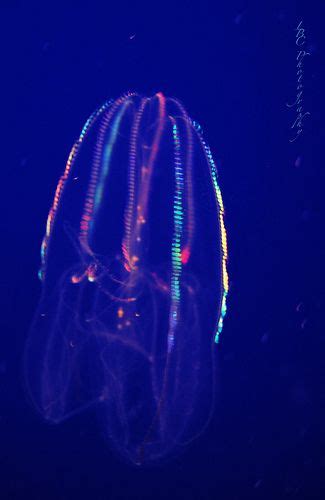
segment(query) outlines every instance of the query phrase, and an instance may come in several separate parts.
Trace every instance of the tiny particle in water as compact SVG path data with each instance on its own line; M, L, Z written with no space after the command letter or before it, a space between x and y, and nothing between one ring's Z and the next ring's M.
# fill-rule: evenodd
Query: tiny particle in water
M301 311L303 307L303 303L301 301L296 307L296 311L299 312Z
M301 156L297 156L297 157L294 164L296 168L299 168L301 166L302 162L302 158Z
M261 343L265 343L264 344L268 342L269 338L269 334L268 333L264 333L262 337L261 338Z
M278 13L278 17L277 15L279 21L282 22L287 18L285 17L287 17L285 12L283 11L279 11Z
M311 211L307 209L302 212L302 216L301 217L304 222L308 222L312 216L313 215Z
M301 329L305 329L306 325L308 321L307 318L303 320L301 324Z
M243 13L239 13L234 19L234 23L238 25L239 25L242 20L243 16Z
M129 39L131 40L135 38L136 34L134 34L130 36Z
M43 52L47 52L50 46L50 43L47 41L43 44L42 49Z
M306 47L307 50L309 54L314 54L317 50L317 46L315 44L311 43L309 43Z

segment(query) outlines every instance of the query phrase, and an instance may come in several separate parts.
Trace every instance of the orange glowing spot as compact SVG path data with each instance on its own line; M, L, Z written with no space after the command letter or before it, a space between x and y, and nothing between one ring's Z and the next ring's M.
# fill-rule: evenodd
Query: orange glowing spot
M140 214L137 219L137 222L143 224L147 223L146 222L145 217L144 219L143 215Z
M135 297L131 297L125 300L128 302L133 302L137 300L137 298Z
M124 315L124 311L122 307L119 307L118 312L117 310L117 314L118 318L122 318Z
M129 266L128 262L126 262L124 263L124 267L129 273L131 271L131 267Z
M80 283L83 279L85 275L84 272L83 274L79 276L75 275L74 274L71 278L71 283L76 284Z
M181 260L182 264L187 264L188 260L189 262L190 255L190 251L187 246L181 252Z

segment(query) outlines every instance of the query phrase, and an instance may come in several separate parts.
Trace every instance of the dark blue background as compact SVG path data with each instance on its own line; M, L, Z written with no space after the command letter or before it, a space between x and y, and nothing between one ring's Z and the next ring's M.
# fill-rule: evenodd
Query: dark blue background
M145 8L124 2L117 10L95 6L37 10L30 7L1 7L1 188L1 263L0 410L0 499L161 499L325 498L325 446L324 283L322 276L324 249L323 223L324 173L324 63L323 10L315 3L233 1L226 7L215 1L213 9L204 3L187 1L173 6L152 3ZM160 90L181 100L203 128L219 166L229 238L231 288L228 314L220 348L220 392L215 415L207 432L181 457L157 469L138 470L119 462L102 441L92 414L82 415L57 427L45 425L33 412L23 396L21 362L24 342L41 289L37 277L40 244L50 203L70 148L87 116L107 98L118 96L129 89L148 95ZM304 108L312 113L304 122L303 135L293 144L288 143L295 114L285 106L296 99L296 64L295 27L302 18L306 30L307 46L311 53L304 66Z

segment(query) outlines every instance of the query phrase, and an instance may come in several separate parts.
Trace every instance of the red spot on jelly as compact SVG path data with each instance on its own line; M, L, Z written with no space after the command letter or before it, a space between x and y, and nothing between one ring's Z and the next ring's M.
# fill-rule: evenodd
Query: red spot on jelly
M190 252L187 246L186 248L184 248L181 252L181 260L182 264L186 264L188 261L190 256Z

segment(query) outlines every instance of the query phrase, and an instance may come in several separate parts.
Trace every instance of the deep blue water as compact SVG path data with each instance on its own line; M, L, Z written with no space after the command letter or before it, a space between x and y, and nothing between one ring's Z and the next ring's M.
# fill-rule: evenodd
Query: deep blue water
M1 7L2 126L1 275L0 398L0 499L168 499L324 498L325 488L324 384L325 380L323 311L325 304L322 258L324 254L323 212L324 74L324 38L322 34L324 11L316 2L271 2L264 4L235 1L226 6L216 3L213 8L188 2L171 7L143 8L134 4L119 7L43 9ZM48 425L34 413L24 394L21 360L26 337L39 297L39 250L53 193L70 149L88 115L107 98L115 98L130 89L149 96L158 91L179 98L202 127L218 164L224 201L229 242L230 305L218 354L218 391L215 414L206 432L180 457L153 469L136 469L119 460L102 439L92 412L82 414L58 426ZM302 19L306 32L306 48L310 53L303 67L303 107L311 113L303 122L303 131L296 141L290 143L295 112L285 104L296 100L296 27Z

